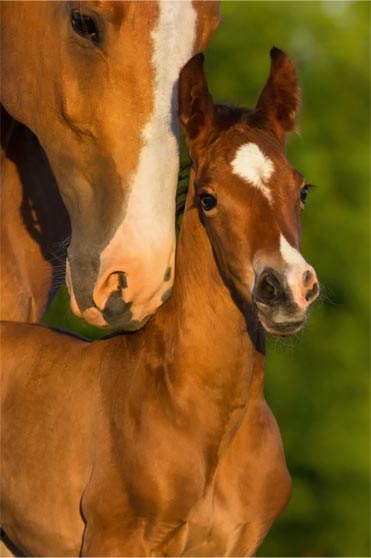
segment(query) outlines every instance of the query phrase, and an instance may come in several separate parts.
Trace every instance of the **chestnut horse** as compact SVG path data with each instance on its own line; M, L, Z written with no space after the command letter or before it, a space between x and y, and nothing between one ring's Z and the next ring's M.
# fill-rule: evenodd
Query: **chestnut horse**
M176 96L179 71L191 56L206 47L219 21L219 2L183 2L91 1L5 1L1 1L2 132L1 287L2 319L39 322L47 303L56 268L61 267L58 245L72 234L68 250L66 278L73 312L96 326L133 330L139 328L170 294L174 276L175 226L175 195L178 173L177 115ZM66 213L59 192L67 209Z
M264 330L280 335L295 333L303 326L308 308L319 292L315 271L300 254L300 216L307 187L302 175L291 167L285 156L285 137L292 128L300 100L295 65L280 49L271 49L271 74L253 111L214 105L208 90L200 54L185 66L180 78L180 113L194 165L177 252L174 294L145 327L132 336L122 334L90 343L40 326L10 323L3 324L2 526L13 543L28 555L100 556L252 556L274 520L287 503L291 487L278 427L263 395L265 349Z

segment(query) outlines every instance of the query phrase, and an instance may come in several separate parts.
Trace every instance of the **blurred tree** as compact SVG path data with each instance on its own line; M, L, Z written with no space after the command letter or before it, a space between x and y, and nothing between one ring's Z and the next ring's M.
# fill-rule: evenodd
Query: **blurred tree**
M266 387L267 398L277 418L283 436L288 466L293 479L293 497L287 509L273 527L258 554L263 556L370 556L370 247L369 243L370 203L370 2L229 2L222 3L223 23L208 50L207 65L211 91L217 99L253 107L269 70L269 49L275 45L287 51L297 63L303 94L303 108L300 120L301 134L292 137L288 147L289 159L317 188L310 193L303 216L303 251L308 261L315 267L322 282L322 303L317 303L305 331L296 339L284 343L272 341L268 348Z

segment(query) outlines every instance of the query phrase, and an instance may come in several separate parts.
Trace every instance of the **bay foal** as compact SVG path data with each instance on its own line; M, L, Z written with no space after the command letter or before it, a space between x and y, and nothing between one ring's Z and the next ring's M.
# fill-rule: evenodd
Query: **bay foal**
M0 312L2 319L21 321L39 321L44 311L53 285L53 270L65 264L66 246L59 259L55 257L55 244L72 237L68 247L66 280L70 292L72 311L93 325L131 330L139 328L170 294L174 276L175 228L175 200L179 163L177 132L178 128L176 94L180 69L194 54L205 49L219 21L219 2L165 1L140 2L134 1L12 1L0 1L2 135L1 142L1 239Z
M296 71L293 62L275 47L271 52L271 74L253 112L214 105L207 88L201 54L183 69L180 80L180 113L194 165L177 252L177 271L173 296L141 331L90 343L38 326L7 323L2 328L3 388L2 441L2 526L12 542L28 555L89 556L246 556L253 555L271 524L289 500L290 486L279 430L263 394L265 348L263 329L283 336L299 330L318 291L315 272L300 255L300 214L306 187L302 176L289 165L284 154L284 137L293 127L299 101Z

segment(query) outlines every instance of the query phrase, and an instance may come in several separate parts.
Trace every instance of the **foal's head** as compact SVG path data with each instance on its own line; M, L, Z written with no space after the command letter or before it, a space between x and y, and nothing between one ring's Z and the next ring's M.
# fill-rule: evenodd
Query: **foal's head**
M300 254L301 231L300 220L308 187L303 176L290 165L285 156L285 137L294 127L294 120L299 108L300 96L295 66L288 56L274 47L271 51L271 73L254 110L248 111L240 109L214 105L208 89L203 69L203 56L198 54L183 69L180 81L180 115L195 168L195 190L201 218L209 236L221 274L237 299L246 300L254 304L259 319L267 332L285 336L297 332L304 324L308 308L318 295L319 289L315 271Z

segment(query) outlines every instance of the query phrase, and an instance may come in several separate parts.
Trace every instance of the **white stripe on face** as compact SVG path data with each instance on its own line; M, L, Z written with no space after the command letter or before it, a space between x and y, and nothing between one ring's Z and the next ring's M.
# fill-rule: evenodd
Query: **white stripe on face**
M306 261L297 249L291 246L282 234L280 234L280 249L281 255L283 259L289 268L301 266L303 265L308 266Z
M304 287L303 282L303 273L310 271L315 277L316 275L314 269L309 265L297 249L291 246L282 234L280 236L280 249L281 255L287 267L285 274L287 282L292 292L294 300L299 306L304 308L308 306L308 302L305 297L307 291Z
M149 238L158 238L157 243L162 243L174 230L175 208L175 194L179 168L177 102L177 85L180 70L191 56L195 37L197 15L190 1L159 1L160 13L158 23L152 34L154 45L154 50L152 59L155 71L154 110L150 120L143 131L143 147L140 157L137 172L132 184L127 210L126 221L138 222L138 215L148 228Z
M250 142L239 147L232 163L233 172L248 182L264 194L270 203L272 199L271 193L266 184L274 171L274 167L273 163L261 150L256 144Z
M100 273L104 274L107 269L115 268L126 273L128 286L125 290L125 300L133 302L133 311L135 319L135 304L141 305L158 294L159 306L163 287L163 278L167 268L172 264L174 258L175 236L175 196L179 169L177 105L177 89L179 73L184 64L191 58L196 34L196 23L197 15L190 0L185 1L159 1L159 19L152 33L153 45L152 62L155 74L154 85L154 107L153 112L142 133L143 147L140 154L138 166L130 184L125 216L112 239L101 254L101 266Z

